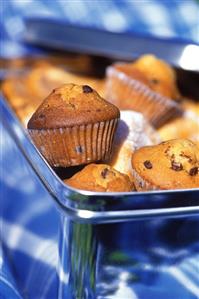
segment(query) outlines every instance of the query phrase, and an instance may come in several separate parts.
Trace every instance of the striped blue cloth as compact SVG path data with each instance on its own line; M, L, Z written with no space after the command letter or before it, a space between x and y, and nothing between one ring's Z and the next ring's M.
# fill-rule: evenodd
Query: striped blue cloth
M38 179L33 175L33 171L27 164L7 131L1 124L2 137L0 141L1 154L0 175L1 191L0 228L1 232L0 265L0 298L11 299L20 299L24 298L37 299L42 298L53 299L57 298L57 290L59 277L57 269L58 261L58 235L60 216L54 205L52 200ZM135 32L148 35L179 38L199 42L199 8L197 2L192 0L148 1L132 1L128 0L112 1L64 1L2 0L0 6L1 18L0 22L1 32L1 49L0 56L5 57L15 57L33 53L36 49L25 47L17 42L18 37L23 29L23 17L34 16L45 16L64 19L71 24L78 24L82 26L100 28L111 31L120 32ZM180 257L178 264L169 266L164 263L158 268L158 284L164 288L168 293L162 293L161 289L155 291L147 286L144 287L134 283L131 290L122 282L114 298L125 299L154 299L158 297L162 299L194 299L199 298L199 241L194 248L185 248L178 253ZM161 256L162 260L172 258L175 253L160 245L154 248L156 255ZM153 271L150 264L146 264L145 271ZM198 229L198 222L190 219L193 223L194 229ZM173 296L169 298L169 291Z
M1 45L1 56L9 57L14 55L18 56L30 53L30 48L24 47L20 44L16 42L17 38L23 29L23 17L39 16L65 20L69 24L77 24L81 26L98 28L116 32L140 33L141 34L157 36L168 38L178 38L188 40L194 42L199 43L199 6L196 0L133 0L100 0L102 1L90 0L59 0L55 1L51 0L1 0L0 10L2 18L0 19L1 37L4 41Z
M0 299L37 299L42 298L52 299L57 298L59 278L58 264L58 247L60 215L55 206L52 199L30 167L5 127L0 124L2 135L0 147L2 151L0 176L1 188L1 217L0 221L1 237L0 262ZM117 264L99 268L104 277L115 277L115 279L105 281L97 286L101 293L103 288L116 290L111 296L105 297L98 296L97 299L178 299L199 299L199 217L188 217L178 223L177 227L171 227L158 220L139 225L151 226L150 230L152 234L144 237L143 244L137 244L137 249L134 245L131 254L133 259L137 258L142 264L124 266ZM165 242L157 235L162 231L166 238L173 240L169 246L169 242ZM141 277L141 281L132 280L132 284L126 283L131 275ZM134 240L139 232L135 227L133 235ZM148 255L144 254L146 243L148 248ZM124 231L123 238L129 238ZM181 244L178 248L178 238ZM173 230L177 231L173 235Z

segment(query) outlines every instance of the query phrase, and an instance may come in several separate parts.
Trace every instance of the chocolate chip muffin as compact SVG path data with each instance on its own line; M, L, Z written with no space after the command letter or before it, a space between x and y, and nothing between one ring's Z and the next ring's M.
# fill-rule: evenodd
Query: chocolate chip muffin
M144 147L137 150L132 157L132 174L134 177L134 182L137 190L144 191L146 190L171 189L199 188L199 148L192 141L185 139L176 139L174 140L167 141L157 145Z
M73 82L74 84L83 85L85 83L97 90L102 97L104 94L104 80L100 79L94 79L91 77L87 77L75 74L59 67L44 63L37 66L31 69L31 70L26 76L26 84L28 89L34 97L36 97L42 100L50 93L52 89L67 83Z
M127 110L132 110L143 113L143 114L154 126L159 127L169 119L182 113L181 105L178 102L180 95L178 89L177 89L175 73L171 67L163 61L158 59L154 56L150 55L146 55L132 63L117 63L107 68L106 77L106 98L111 102L117 105L120 109Z
M28 119L32 115L36 108L40 103L36 97L34 97L32 93L27 88L25 79L19 76L16 78L14 77L8 78L3 82L1 87L3 93L5 97L9 102L9 103L21 121L27 124L27 122L25 122L25 119L28 115Z
M52 92L43 102L32 116L28 123L28 130L33 141L43 155L52 166L60 166L64 167L89 163L93 161L104 160L108 159L110 155L114 133L120 116L119 109L99 96L99 94L89 86L85 85L65 84Z
M67 82L67 74L68 74L65 70L49 64L44 63L42 64L37 66L31 69L31 70L27 75L27 86L30 91L31 91L32 95L38 98L42 101L52 90L54 88L63 84Z
M163 126L158 130L161 137L163 141L178 138L188 139L199 145L199 117L195 116L194 114L190 112L191 113L186 113L183 117L177 118L169 122Z
M164 61L160 59L159 59L153 55L143 55L133 63L134 67L138 70L144 75L147 80L148 84L152 90L159 93L164 96L174 100L179 101L181 97L180 93L177 87L176 80L176 76L174 71L170 65L169 65Z
M133 191L134 187L128 176L121 173L117 171L109 165L103 164L89 164L82 170L69 179L63 181L68 185L74 188L84 190L100 192L126 192Z

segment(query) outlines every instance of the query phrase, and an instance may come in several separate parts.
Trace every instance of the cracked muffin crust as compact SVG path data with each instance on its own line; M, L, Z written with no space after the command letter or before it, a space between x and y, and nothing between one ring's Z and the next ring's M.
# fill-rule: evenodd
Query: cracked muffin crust
M71 178L63 181L68 185L74 188L90 191L107 192L128 192L134 190L134 186L127 175L121 173L110 166L105 164L93 164L88 165L82 170L77 173Z
M32 139L43 155L51 165L64 167L89 163L93 161L104 160L108 159L111 151L112 143L114 134L120 114L119 109L99 96L99 94L88 85L66 84L58 88L54 89L52 93L46 98L32 116L28 123L28 129Z
M176 139L164 142L158 145L144 147L134 152L132 159L132 173L135 180L134 182L137 190L143 190L174 189L199 188L199 148L192 141L185 139Z

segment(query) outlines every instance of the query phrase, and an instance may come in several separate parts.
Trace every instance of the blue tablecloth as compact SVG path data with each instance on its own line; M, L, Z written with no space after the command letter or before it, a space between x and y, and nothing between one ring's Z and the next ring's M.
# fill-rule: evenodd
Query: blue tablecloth
M29 298L37 299L42 298L57 298L58 275L57 271L58 257L58 244L59 214L46 191L37 178L33 178L33 170L24 166L24 159L17 149L5 128L1 127L1 170L0 174L1 190L0 220L1 238L0 263L0 298L10 299ZM17 42L17 37L23 27L23 17L38 15L64 18L69 23L95 27L118 32L135 32L159 36L185 38L199 43L199 9L197 1L188 0L174 1L110 1L39 1L1 0L1 16L0 25L2 30L1 37L1 57L8 57L20 56L28 53L32 54L33 49L25 47ZM199 256L195 250L193 254L189 253L178 265L170 267L165 273L164 266L160 271L160 279L164 280L169 290L170 284L175 289L171 291L179 296L172 299L191 299L199 298ZM136 289L131 298L147 298L148 289L145 293L145 297L136 294ZM162 294L161 299L169 299ZM17 152L14 156L12 151ZM159 250L164 251L164 247Z
M100 1L84 0L59 0L55 1L51 0L1 0L0 10L2 18L0 18L1 37L4 41L1 45L1 56L7 57L18 56L30 53L30 48L24 47L16 41L18 37L23 29L23 17L41 16L51 18L60 18L70 24L77 24L81 26L98 28L116 32L138 33L148 35L183 39L193 41L191 42L199 43L199 0L117 0L104 0Z

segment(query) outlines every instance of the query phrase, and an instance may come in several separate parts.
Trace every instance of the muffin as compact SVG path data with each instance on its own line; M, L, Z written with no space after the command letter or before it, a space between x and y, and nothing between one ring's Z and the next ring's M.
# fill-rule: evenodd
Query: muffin
M7 78L3 81L2 86L2 90L6 98L23 124L27 127L27 123L31 116L37 108L42 102L45 97L55 88L63 84L72 82L76 84L82 85L87 84L98 91L98 92L103 98L104 94L105 79L94 79L90 77L81 76L65 70L59 67L58 67L42 61L32 66L28 71L24 71L14 77Z
M199 102L194 101L190 99L185 99L182 104L185 110L186 111L191 112L195 115L199 117Z
M148 146L138 149L132 156L132 173L134 177L134 182L136 189L141 191L150 190L156 190L160 189L163 190L176 189L199 188L199 148L192 141L185 139L176 139L167 141L155 146Z
M133 182L131 170L132 169L131 164L131 157L134 151L139 148L143 146L157 144L161 142L159 135L155 130L146 120L141 113L136 112L132 111L120 111L121 116L118 125L115 135L113 143L113 148L110 161L108 162L112 167L121 172L128 175Z
M27 75L27 87L36 98L44 99L51 91L51 90L63 84L72 82L75 84L82 85L87 84L98 91L98 92L102 97L104 94L104 80L100 79L94 79L90 77L81 76L65 70L59 67L47 64L43 64L33 68Z
M180 95L176 85L176 79L175 74L172 68L164 62L151 55L147 55L142 57L135 62L131 63L117 63L107 68L106 77L106 98L111 102L117 105L122 110L134 110L143 114L154 126L159 127L169 119L177 115L181 114L182 110L181 106L178 101L179 101Z
M128 176L121 173L117 171L109 165L103 164L89 164L82 170L77 173L69 179L63 181L71 187L83 190L102 192L128 192L134 190L134 187Z
M25 78L23 78L19 76L18 78L12 77L8 78L3 82L2 87L2 91L5 97L9 102L9 103L21 121L24 122L24 114L26 118L26 116L29 115L29 118L35 110L36 108L40 103L31 93L27 88Z
M179 118L177 118L173 120L161 127L158 131L163 141L179 138L189 139L195 143L199 146L199 117L190 111L183 116Z
M137 59L134 63L134 67L143 73L147 79L147 81L149 85L152 90L159 93L164 96L174 100L178 102L181 98L181 96L177 87L176 82L176 76L174 71L167 63L160 59L157 59L155 56L151 55L144 55Z
M54 66L47 64L42 64L44 65L39 65L31 69L27 76L27 87L35 97L39 98L42 101L52 90L53 89L63 84L67 83L67 72L64 70L55 66Z
M43 102L32 116L28 123L28 130L33 141L47 161L53 166L60 166L64 167L89 163L93 161L106 160L109 158L114 134L120 115L119 109L99 96L100 95L89 86L85 85L65 84L52 92Z

